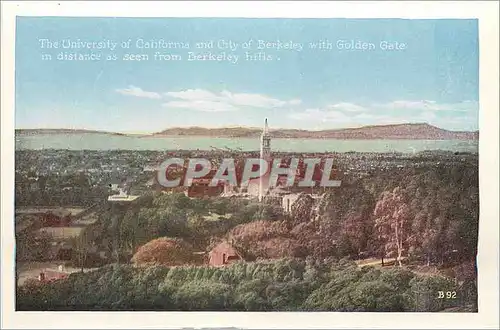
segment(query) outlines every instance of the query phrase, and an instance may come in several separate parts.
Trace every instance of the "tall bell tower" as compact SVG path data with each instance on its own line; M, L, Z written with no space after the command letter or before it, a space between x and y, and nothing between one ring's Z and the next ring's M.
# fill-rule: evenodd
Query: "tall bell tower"
M266 117L264 127L261 138L260 158L269 163L267 168L270 169L272 160L271 159L271 138L269 133L268 124L267 118ZM269 185L264 182L268 182L269 178L269 170L268 172L260 176L259 181L259 193L258 197L259 201L262 201L264 195L268 188L265 188L264 185ZM266 179L263 177L266 176Z
M270 160L271 152L271 138L269 134L268 123L268 122L266 117L263 131L261 135L261 144L260 155L261 159L267 160L268 161Z

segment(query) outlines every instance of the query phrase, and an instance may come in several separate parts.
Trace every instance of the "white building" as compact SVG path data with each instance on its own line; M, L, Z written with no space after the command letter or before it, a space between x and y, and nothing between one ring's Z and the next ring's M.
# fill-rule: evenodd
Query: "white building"
M108 197L108 201L113 202L128 202L136 200L139 196L136 196L130 195L122 188L118 188L119 193L115 195L112 195Z

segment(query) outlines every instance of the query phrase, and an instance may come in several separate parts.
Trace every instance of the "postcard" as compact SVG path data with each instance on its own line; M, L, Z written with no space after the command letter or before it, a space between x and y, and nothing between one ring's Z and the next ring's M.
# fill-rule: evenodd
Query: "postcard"
M498 105L482 95L483 47L492 42L479 32L488 32L479 14L454 17L353 16L269 15L207 14L176 14L180 4L163 4L161 15L149 4L150 15L115 11L69 14L78 7L67 3L44 4L41 14L24 14L20 2L9 17L12 65L9 94L13 108L3 106L2 143L10 146L9 160L2 164L2 204L11 201L10 210L2 213L2 240L10 234L10 246L2 245L12 259L8 285L1 283L12 295L10 324L28 312L43 312L34 327L44 324L41 317L78 314L85 325L98 311L110 317L98 326L151 327L155 317L160 327L201 326L257 328L262 326L307 328L311 323L290 323L297 317L324 318L316 327L365 326L371 317L392 319L392 323L379 323L399 328L416 326L403 317L424 319L423 326L437 325L482 327L498 325L498 241L498 182L484 177L498 167L498 124L491 124L498 115Z

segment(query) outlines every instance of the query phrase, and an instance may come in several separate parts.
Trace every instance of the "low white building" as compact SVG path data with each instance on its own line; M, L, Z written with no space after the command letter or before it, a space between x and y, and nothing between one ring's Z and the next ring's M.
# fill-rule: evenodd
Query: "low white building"
M130 202L136 200L139 196L130 195L122 188L120 188L118 189L119 193L115 195L112 195L108 197L108 201L113 202Z

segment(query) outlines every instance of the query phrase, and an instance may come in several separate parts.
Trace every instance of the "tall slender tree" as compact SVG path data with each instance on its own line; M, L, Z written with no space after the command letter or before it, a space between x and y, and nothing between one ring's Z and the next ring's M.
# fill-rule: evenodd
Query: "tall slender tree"
M374 211L376 231L380 240L385 247L385 251L393 253L396 255L396 261L401 267L402 263L402 255L408 238L410 221L409 208L402 190L399 186L392 191L387 191L382 193L381 197L377 203Z

